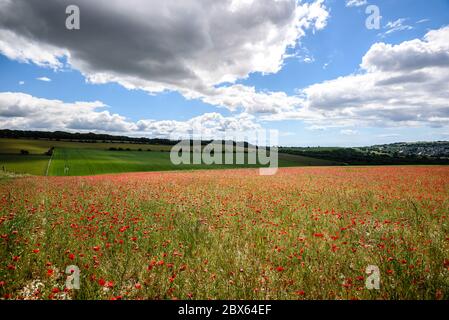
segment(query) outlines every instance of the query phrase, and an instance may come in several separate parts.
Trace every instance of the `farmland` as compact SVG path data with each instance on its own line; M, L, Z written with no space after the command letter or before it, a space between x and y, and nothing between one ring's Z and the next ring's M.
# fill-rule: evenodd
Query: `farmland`
M364 167L282 168L276 176L259 176L255 169L138 173L81 177L27 177L0 179L0 296L9 299L449 299L449 167ZM70 264L80 268L80 290L64 290L66 275L65 270ZM369 265L379 266L381 282L380 290L365 289L366 269Z
M211 165L207 166L203 164L197 165L175 165L171 163L169 152L171 147L166 145L152 145L125 143L88 143L63 141L13 139L0 139L0 170L4 167L6 171L36 175L65 176L77 176L113 173L183 170L245 168L262 167L258 164L252 165L247 164L239 165ZM338 164L333 161L323 160L297 155L279 154L279 165L283 167L306 166L326 166ZM44 155L49 149L55 147L52 157ZM20 154L21 149L30 153L26 155ZM249 158L246 153L245 158Z

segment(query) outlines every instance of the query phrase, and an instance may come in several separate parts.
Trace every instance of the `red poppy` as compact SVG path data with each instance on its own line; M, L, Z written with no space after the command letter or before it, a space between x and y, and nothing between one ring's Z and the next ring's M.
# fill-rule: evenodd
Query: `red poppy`
M280 266L279 265L276 269L276 271L281 272L282 272L286 269L284 267Z

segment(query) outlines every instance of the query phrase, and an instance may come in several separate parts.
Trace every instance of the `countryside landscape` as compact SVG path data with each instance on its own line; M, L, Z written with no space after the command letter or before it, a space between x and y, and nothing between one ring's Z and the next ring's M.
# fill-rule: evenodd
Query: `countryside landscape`
M382 300L449 300L449 38L448 1L441 0L409 6L407 0L388 1L348 0L245 0L125 1L49 0L42 3L24 0L0 1L0 301L115 300L183 301L176 314L212 317L211 301L233 301L254 316L268 315L242 307L258 303L266 307L283 300L301 307L301 301ZM274 304L272 313L280 312L279 305Z
M170 145L97 141L66 141L14 138L1 138L1 165L4 170L0 182L1 199L2 273L3 298L30 299L339 299L448 299L449 231L448 219L449 165L356 166L296 155L279 154L281 170L273 177L261 177L255 169L234 167L197 165L178 167L169 162ZM365 290L367 265L378 265L382 276L382 291ZM67 265L79 265L83 289L69 291L65 287Z

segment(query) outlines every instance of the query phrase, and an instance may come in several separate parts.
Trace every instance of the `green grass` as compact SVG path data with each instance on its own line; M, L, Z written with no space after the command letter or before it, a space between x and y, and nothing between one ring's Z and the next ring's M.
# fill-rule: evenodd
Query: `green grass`
M20 174L45 175L46 170L48 162L50 158L49 156L39 155L24 155L4 154L0 154L0 170L10 172L14 172Z
M10 139L0 138L0 154L19 154L21 149L27 150L32 154L42 154L52 147L59 148L88 149L103 150L107 150L112 147L117 148L136 150L140 149L145 150L162 151L160 150L168 151L172 147L165 145L133 144L131 143L102 143L104 142L90 143L63 141L37 140L27 139Z
M156 171L181 170L214 169L247 168L261 167L259 165L224 165L220 165L216 164L208 166L204 165L181 165L177 166L171 163L170 157L170 153L166 152L110 151L106 150L68 149L55 149L51 165L50 164L49 175L54 176L78 176L113 173L135 172ZM305 165L324 165L331 162L320 161L314 162L315 159L303 157L288 156L280 155L279 166L286 167Z
M235 164L229 165L181 165L177 166L171 163L169 150L170 146L141 145L121 143L88 143L60 141L14 139L0 139L0 171L4 165L6 171L22 174L45 175L50 157L42 155L51 147L55 147L54 153L48 174L52 176L79 176L114 173L183 170L214 169L245 168L253 168L262 167L258 165L239 165ZM297 155L279 154L279 167L311 166L330 166L338 164L330 161L311 158ZM111 147L125 149L129 148L133 151L109 151ZM30 155L19 155L21 149L29 151ZM244 162L248 163L246 154ZM140 148L145 151L136 151ZM149 149L154 151L146 151Z

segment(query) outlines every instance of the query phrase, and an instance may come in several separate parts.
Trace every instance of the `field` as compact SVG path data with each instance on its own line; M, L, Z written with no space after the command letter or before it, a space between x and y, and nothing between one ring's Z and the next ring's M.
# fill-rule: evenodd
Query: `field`
M275 176L259 176L255 169L209 171L136 173L87 177L28 177L0 179L0 296L9 299L449 299L449 167L382 167L284 168ZM378 266L380 273L380 290L368 290L365 286L368 265ZM64 290L67 266L70 271L76 266L80 268L80 290Z
M0 170L5 171L35 175L45 175L50 157L42 155L38 155L34 154L24 156L16 154L0 154Z
M77 176L115 173L138 172L184 170L213 169L246 168L260 167L260 165L214 165L210 166L200 165L182 165L176 166L170 162L170 146L162 145L149 145L114 143L88 143L61 141L10 139L0 139L0 168L10 172L22 173L36 175L63 176ZM306 166L326 166L335 165L335 162L294 155L279 154L279 166L283 167ZM55 147L52 157L44 155L51 147ZM20 155L20 150L27 150L30 155ZM111 151L110 148L123 149L122 151Z

